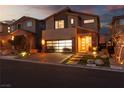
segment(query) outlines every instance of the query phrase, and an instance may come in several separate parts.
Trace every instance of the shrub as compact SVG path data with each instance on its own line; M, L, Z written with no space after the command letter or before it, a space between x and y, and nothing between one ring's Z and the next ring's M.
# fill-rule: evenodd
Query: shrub
M87 63L88 58L89 59L93 59L94 58L93 55L84 55L78 63L79 64L86 65Z

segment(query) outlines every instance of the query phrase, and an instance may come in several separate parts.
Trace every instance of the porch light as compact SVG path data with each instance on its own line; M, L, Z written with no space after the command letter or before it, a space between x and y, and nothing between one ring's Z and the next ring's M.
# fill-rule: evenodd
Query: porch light
M120 64L124 64L122 61Z
M10 30L8 30L8 33L10 33Z
M3 39L2 41L3 45L5 42Z
M14 40L14 36L12 36L11 38L12 42Z
M93 55L96 55L97 54L95 50L93 53Z
M42 45L45 45L45 40L42 40Z
M93 47L93 51L96 51L97 49L97 47Z
M95 51L93 51L93 56L96 57L97 56L97 52Z

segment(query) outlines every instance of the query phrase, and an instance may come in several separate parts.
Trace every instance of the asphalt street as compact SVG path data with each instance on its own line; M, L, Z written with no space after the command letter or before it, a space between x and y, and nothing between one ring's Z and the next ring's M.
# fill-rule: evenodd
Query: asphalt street
M99 70L83 68L75 67L60 65L43 64L39 63L23 62L16 61L4 60L0 59L0 87L6 88L10 87L11 88L111 88L115 87L119 88L124 87L124 74L123 72L119 72L109 71Z

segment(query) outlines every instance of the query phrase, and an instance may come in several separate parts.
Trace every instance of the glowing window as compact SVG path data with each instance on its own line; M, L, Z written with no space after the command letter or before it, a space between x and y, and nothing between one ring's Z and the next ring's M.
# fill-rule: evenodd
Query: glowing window
M71 18L71 24L74 24L74 18Z
M59 20L55 21L55 29L59 29L64 28L64 20Z
M86 19L88 20L84 20L84 24L93 23L96 21L93 19Z

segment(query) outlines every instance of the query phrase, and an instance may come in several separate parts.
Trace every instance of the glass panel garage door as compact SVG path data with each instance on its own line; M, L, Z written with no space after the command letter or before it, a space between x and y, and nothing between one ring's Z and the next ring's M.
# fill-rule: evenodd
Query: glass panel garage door
M47 41L46 43L48 53L49 52L72 52L72 40L57 40L55 41Z

